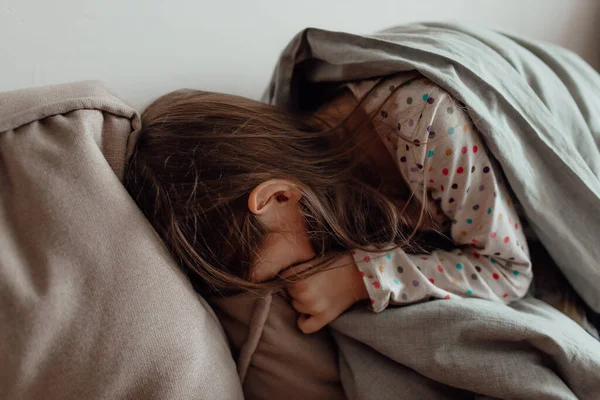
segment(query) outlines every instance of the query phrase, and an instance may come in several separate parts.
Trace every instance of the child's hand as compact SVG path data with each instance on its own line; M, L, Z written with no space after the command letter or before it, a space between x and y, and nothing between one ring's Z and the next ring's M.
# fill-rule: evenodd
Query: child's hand
M314 333L335 319L342 313L358 301L370 298L360 273L353 258L349 253L338 258L329 269L317 273L296 283L290 284L287 288L288 293L292 299L292 305L295 310L302 313L297 322L300 329L305 334ZM289 269L287 276L309 268L311 264L307 263Z

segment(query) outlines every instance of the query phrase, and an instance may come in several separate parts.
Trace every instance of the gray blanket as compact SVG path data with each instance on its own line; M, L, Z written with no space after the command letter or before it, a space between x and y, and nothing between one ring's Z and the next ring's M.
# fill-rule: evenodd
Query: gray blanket
M596 244L600 225L600 75L575 54L553 45L533 42L487 30L433 23L405 26L368 36L308 29L298 34L282 53L264 99L269 103L291 108L307 108L320 102L332 84L413 70L417 70L468 106L470 115L492 154L499 162L533 229L573 287L593 310L600 313L600 246ZM600 398L600 346L579 327L563 315L535 299L528 299L511 307L478 300L436 302L389 310L377 315L356 310L345 314L330 326L339 346L344 386L350 398L459 398L466 394L458 388L489 396L504 398Z
M341 379L348 399L444 399L473 398L473 393L497 398L522 399L600 399L600 343L571 320L550 306L537 299L528 298L509 307L483 300L437 301L401 308L386 309L381 315L359 308L343 315L329 326L339 348Z

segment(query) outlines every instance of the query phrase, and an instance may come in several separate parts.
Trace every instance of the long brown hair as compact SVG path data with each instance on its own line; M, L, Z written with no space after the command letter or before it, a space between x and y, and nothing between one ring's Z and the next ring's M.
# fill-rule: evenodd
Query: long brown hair
M293 112L241 97L193 90L179 90L160 97L147 107L142 116L142 131L125 173L125 186L201 294L229 293L266 287L281 287L286 283L280 280L263 283L250 282L251 265L267 233L266 229L248 209L248 197L253 188L262 182L274 178L290 179L302 189L301 209L310 229L311 239L316 255L376 245L380 248L407 246L416 229L409 228L402 212L390 197L379 190L376 171L371 170L357 149L365 144L359 133L369 125L372 116L357 117L357 112L352 112L338 124L326 127L317 115ZM408 189L403 193L407 199L412 195Z

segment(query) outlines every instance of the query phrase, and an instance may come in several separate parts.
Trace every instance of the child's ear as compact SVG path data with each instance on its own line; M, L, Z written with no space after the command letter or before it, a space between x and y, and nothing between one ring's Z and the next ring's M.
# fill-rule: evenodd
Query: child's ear
M248 208L254 215L263 215L268 214L282 207L292 204L297 204L301 197L301 193L295 184L288 180L282 179L271 179L260 184L254 188L250 194L248 201Z

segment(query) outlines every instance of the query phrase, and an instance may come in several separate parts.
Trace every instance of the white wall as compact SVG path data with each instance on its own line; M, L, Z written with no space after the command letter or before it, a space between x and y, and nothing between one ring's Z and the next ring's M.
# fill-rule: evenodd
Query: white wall
M139 107L156 96L180 87L192 87L238 94L258 98L267 83L278 54L295 33L307 26L364 33L407 22L441 20L472 22L555 42L575 50L598 68L600 63L600 0L274 0L237 1L217 0L203 1L191 0L0 0L0 91L33 86L97 78L109 83L119 95Z

